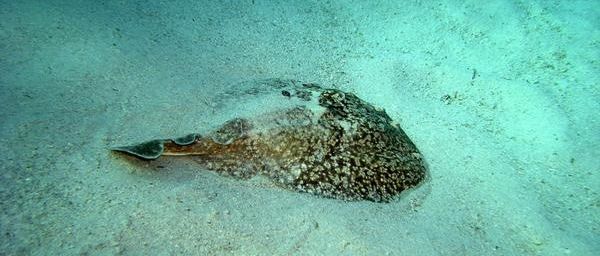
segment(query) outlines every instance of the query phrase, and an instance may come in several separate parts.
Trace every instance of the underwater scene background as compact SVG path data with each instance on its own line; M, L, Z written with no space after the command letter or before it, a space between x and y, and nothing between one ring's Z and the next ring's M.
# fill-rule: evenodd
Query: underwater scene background
M0 1L0 255L596 255L600 254L600 24L600 1L271 1L251 0L229 1L32 1ZM189 158L140 161L110 152L111 148L156 138L170 138L213 130L230 118L252 111L275 107L253 88L263 79L294 79L349 92L383 110L395 121L418 148L427 165L428 177L421 185L386 203L336 200L279 188L259 177L239 181L205 169Z

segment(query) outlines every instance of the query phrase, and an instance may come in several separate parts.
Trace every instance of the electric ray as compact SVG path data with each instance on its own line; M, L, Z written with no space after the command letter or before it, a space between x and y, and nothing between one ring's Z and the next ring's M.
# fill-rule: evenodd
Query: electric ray
M240 179L247 179L257 175L265 176L277 185L289 189L344 200L369 200L379 202L387 202L404 190L418 185L426 176L426 167L421 153L397 123L393 122L384 110L373 106L351 93L335 89L328 89L312 83L303 83L293 80L272 79L263 81L262 86L244 92L248 94L264 94L267 108L246 108L247 115L239 116L226 121L221 127L204 135L194 133L177 139L158 139L131 146L116 147L111 150L127 153L142 159L151 160L163 156L192 156L203 168Z

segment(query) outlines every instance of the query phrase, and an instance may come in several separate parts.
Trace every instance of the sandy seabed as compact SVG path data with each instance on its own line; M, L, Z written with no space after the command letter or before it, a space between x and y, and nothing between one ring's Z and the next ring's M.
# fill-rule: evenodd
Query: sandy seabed
M321 1L95 1L28 1L0 1L0 103L0 255L115 255L597 255L600 251L600 117L600 1ZM223 114L238 110L224 103L223 93L242 82L274 77L297 79L349 91L382 108L399 123L423 153L429 165L430 180L392 203L346 202L282 190L256 180L241 182L200 169L192 160L166 159L153 162L127 161L107 151L112 146L209 130L224 122Z

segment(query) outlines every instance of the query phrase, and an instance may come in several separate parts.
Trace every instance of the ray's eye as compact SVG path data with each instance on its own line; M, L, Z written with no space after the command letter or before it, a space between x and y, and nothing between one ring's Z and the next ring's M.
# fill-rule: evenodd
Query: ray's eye
M326 107L331 106L336 107L340 107L344 105L345 94L343 92L336 90L325 90L320 96L319 100L319 104Z

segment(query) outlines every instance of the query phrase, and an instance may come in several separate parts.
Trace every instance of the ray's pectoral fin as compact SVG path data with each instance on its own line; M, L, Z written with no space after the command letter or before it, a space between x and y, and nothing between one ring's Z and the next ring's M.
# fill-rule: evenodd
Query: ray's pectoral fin
M200 135L194 133L179 138L171 139L161 139L153 140L141 143L136 145L126 146L122 146L111 148L112 151L122 152L145 160L153 160L159 157L164 154L172 155L185 154L185 147L194 144L200 137Z

